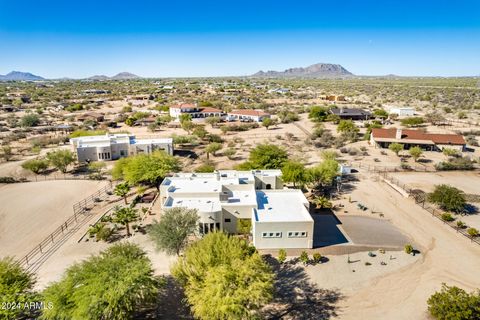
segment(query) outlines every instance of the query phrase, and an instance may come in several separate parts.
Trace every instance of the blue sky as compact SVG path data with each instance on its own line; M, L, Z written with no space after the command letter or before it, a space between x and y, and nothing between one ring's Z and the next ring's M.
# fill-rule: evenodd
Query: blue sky
M97 0L47 1L22 1L0 0L0 75L15 70L27 71L47 77L86 77L96 74L112 75L121 71L129 71L142 76L213 76L248 75L260 70L282 70L289 67L304 66L319 62L339 63L355 74L368 75L396 74L400 75L451 76L480 75L480 1L381 0L293 1L249 0L237 1L153 1L148 0L124 1Z

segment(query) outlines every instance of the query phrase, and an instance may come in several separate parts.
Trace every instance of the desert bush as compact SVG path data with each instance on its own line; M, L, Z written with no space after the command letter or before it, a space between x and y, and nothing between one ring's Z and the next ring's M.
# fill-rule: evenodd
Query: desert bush
M441 218L443 221L450 222L455 220L455 218L449 213L443 213L441 216Z
M410 254L413 252L413 246L410 244L406 244L404 248L405 253Z
M278 257L277 259L280 263L284 263L285 262L287 257L287 253L285 249L280 249L278 253Z

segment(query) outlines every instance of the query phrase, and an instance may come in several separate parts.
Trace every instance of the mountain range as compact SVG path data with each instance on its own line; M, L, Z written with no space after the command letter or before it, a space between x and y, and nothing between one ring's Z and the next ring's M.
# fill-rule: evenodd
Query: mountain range
M121 72L117 74L111 77L110 77L103 75L97 75L87 78L89 80L121 80L138 79L142 77L136 75L132 73L126 72Z
M44 80L44 78L40 76L35 75L31 73L25 72L15 71L13 71L5 75L0 75L0 81L27 81Z
M260 71L252 75L252 77L279 78L293 78L298 77L303 78L333 78L355 76L347 70L342 66L338 64L322 63L318 63L306 67L302 67L290 68L283 71Z
M0 75L0 81L30 81L45 80L45 78L28 72L13 71L5 75ZM110 77L103 75L96 75L86 79L90 80L122 80L137 79L142 78L134 74L127 72L122 72ZM63 78L59 80L72 80L67 78Z

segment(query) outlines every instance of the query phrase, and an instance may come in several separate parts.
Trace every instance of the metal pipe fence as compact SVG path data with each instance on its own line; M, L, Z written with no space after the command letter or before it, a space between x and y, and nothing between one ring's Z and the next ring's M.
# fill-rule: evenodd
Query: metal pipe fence
M466 237L471 240L471 241L480 245L480 237L474 236L469 235L466 228L457 226L454 221L446 221L442 217L446 212L438 208L431 206L427 201L427 195L424 191L420 190L416 190L411 188L406 184L401 182L397 179L389 175L388 172L378 173L382 178L404 190L408 193L409 197L412 197L415 202L415 204L419 206L424 210L428 212L433 216L452 228L458 233Z
M88 197L74 204L73 209L74 214L71 216L55 230L45 238L23 257L18 260L19 264L27 269L49 249L53 246L53 244L57 241L76 225L86 219L88 215L86 213L92 209L91 204L104 200L111 194L112 186L111 181L108 185L103 187Z

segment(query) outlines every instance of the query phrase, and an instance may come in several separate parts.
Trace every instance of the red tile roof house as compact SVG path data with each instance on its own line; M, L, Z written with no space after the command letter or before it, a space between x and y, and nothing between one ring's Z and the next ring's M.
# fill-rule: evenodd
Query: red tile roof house
M181 104L175 105L170 107L169 112L171 117L178 121L181 114L190 114L192 117L192 119L199 118L204 118L213 116L220 117L224 114L222 110L210 107L198 107L197 104L189 104L183 103L185 104Z
M235 110L228 113L227 114L227 119L230 120L241 120L243 119L252 121L259 122L263 121L264 118L270 118L270 114L267 113L261 110L245 109L241 109L243 110Z
M414 130L390 128L391 129L375 128L371 131L370 144L376 146L374 147L387 148L392 143L398 143L403 144L405 149L408 149L413 146L419 146L423 149L429 151L440 151L446 148L454 149L460 151L464 151L466 144L464 137L462 135L454 134L441 134L427 133L420 130Z

